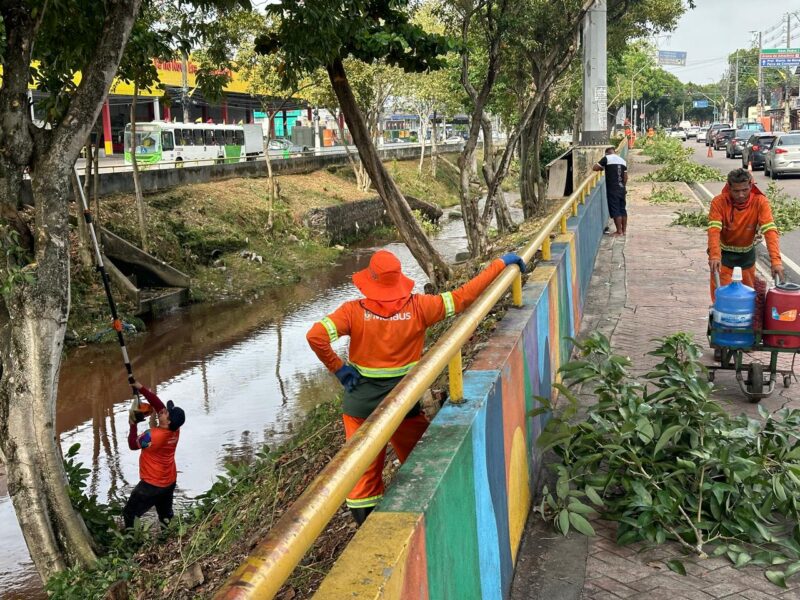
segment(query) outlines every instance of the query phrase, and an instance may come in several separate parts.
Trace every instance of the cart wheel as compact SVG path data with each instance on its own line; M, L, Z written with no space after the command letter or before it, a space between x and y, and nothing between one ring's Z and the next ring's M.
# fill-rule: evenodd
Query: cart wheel
M783 384L785 388L789 388L791 384L791 376L789 375L785 375L783 378Z
M755 395L763 393L763 388L764 384L763 377L763 365L759 363L752 363L749 368L749 383L748 390L751 394ZM752 398L751 402L758 402L761 398Z
M710 382L714 382L715 378L715 371L713 370L709 370L708 373L708 381Z

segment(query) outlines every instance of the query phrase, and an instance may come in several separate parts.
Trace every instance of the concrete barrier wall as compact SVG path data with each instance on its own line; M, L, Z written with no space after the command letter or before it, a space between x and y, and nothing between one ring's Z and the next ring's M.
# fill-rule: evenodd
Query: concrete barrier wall
M538 264L524 287L524 307L510 309L485 349L481 351L464 377L465 401L457 405L446 403L397 475L380 505L357 533L316 594L317 600L362 599L422 600L465 599L499 600L508 597L521 535L540 476L541 456L535 444L549 416L528 417L528 412L537 407L536 395L557 399L552 385L559 367L569 360L573 344L568 340L579 330L585 296L605 223L608 217L603 180L569 221L569 232L558 236L552 246L552 260Z

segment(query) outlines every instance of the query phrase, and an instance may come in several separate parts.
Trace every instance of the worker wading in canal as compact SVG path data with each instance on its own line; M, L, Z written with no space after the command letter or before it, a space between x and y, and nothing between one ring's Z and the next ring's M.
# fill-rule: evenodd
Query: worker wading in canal
M779 243L779 232L774 222L768 198L759 189L753 182L750 174L744 169L739 168L730 172L727 177L727 183L720 194L712 200L708 217L708 256L711 275L710 287L712 303L715 297L715 273L719 272L720 286L728 285L731 281L734 266L742 268L743 284L755 289L756 237L760 232L764 237L770 258L772 275L782 279L784 274Z
M390 252L381 249L373 255L367 268L353 274L353 283L364 294L364 298L347 302L311 327L307 335L308 342L321 361L339 379L345 390L343 400L343 419L346 438L350 438L362 423L421 358L427 328L442 320L465 310L508 265L516 263L524 273L525 263L518 255L511 253L493 261L489 266L462 287L439 295L413 294L414 282L402 273L399 259ZM382 475L385 458L385 447L362 476L346 500L356 522L360 525L382 498L384 490ZM390 441L401 463L406 459L428 426L428 421L418 403L406 416ZM350 336L349 361L345 362L331 349L331 343L343 336Z

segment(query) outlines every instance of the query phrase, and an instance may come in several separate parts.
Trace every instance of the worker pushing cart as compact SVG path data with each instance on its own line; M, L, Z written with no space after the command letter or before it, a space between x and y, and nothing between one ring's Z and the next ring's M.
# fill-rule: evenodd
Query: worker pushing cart
M769 200L754 183L750 174L744 169L739 168L729 172L723 191L712 200L708 218L708 258L711 275L711 298L713 303L716 289L715 273L719 278L719 285L724 286L730 283L734 267L741 267L744 285L755 288L756 237L759 233L763 235L769 252L773 277L783 278L784 272L782 264L779 241L779 233L773 218Z

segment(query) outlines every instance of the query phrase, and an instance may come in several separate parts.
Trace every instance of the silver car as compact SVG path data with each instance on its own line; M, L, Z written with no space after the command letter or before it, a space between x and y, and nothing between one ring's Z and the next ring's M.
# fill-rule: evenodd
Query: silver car
M791 174L800 174L800 133L779 133L767 154L765 160L765 174L775 180L784 175Z

